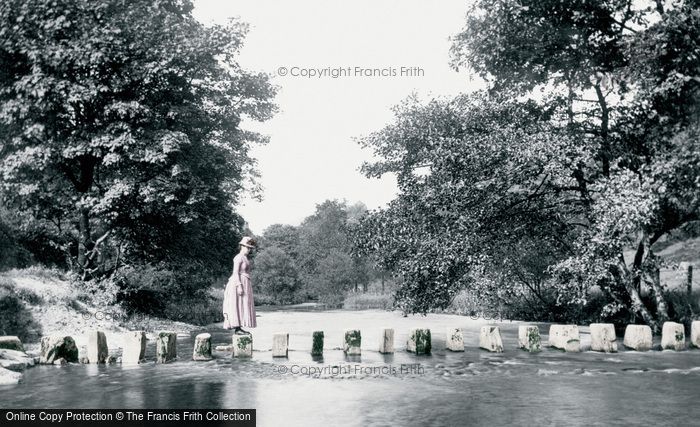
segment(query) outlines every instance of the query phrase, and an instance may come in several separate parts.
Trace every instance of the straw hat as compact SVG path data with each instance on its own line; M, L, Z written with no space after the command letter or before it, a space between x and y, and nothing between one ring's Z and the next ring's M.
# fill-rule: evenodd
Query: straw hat
M248 236L244 236L246 237L243 237L239 244L239 245L248 247L249 248L255 248L256 243L254 239Z

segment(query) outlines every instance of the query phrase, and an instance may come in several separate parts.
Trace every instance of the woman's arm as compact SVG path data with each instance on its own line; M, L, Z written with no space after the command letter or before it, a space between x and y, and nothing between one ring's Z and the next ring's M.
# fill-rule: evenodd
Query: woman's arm
M242 263L242 257L236 256L234 259L233 273L232 275L236 288L238 295L243 295L243 291L242 282L240 276L240 267Z

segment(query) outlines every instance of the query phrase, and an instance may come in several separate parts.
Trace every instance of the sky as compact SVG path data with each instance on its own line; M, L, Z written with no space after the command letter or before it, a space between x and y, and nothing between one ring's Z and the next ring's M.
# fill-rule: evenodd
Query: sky
M394 175L386 175L380 179L368 179L358 171L363 161L373 161L372 151L361 148L355 139L387 126L393 119L391 108L415 91L423 100L436 96L451 96L477 88L482 83L471 79L466 71L457 72L449 66L450 37L463 29L467 8L467 1L443 0L436 2L425 0L299 0L289 1L253 0L195 0L194 16L205 24L224 23L233 16L251 25L238 61L246 70L268 72L280 90L275 100L281 110L274 118L264 123L244 122L243 127L270 136L269 144L253 147L252 156L257 159L264 199L261 203L245 194L238 209L254 233L261 234L267 226L277 223L297 225L314 212L316 205L328 199L346 200L350 204L362 202L370 209L382 207L396 196L396 181Z

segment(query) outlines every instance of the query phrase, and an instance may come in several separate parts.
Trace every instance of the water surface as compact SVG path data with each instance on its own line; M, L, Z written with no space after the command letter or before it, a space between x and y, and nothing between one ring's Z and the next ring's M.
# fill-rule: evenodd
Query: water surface
M565 425L694 424L700 415L697 402L700 391L700 350L603 353L590 352L566 353L549 349L534 355L517 349L517 322L499 322L506 352L496 355L477 349L479 327L488 323L454 315L402 316L398 313L375 311L283 312L259 312L259 327L253 330L254 352L252 360L232 359L227 352L215 352L216 359L206 362L191 362L193 336L178 338L178 361L163 365L151 362L137 366L103 365L38 366L25 371L22 384L0 387L0 407L26 408L257 408L258 425L335 425L339 426L442 425ZM433 337L433 354L417 356L404 351L409 329L415 327L430 327ZM362 356L346 357L340 348L344 328L362 329ZM444 350L446 327L464 327L466 351L460 354ZM287 359L271 358L272 334L277 331L290 333L290 351ZM377 352L382 326L395 328L396 354L386 356ZM322 329L326 336L323 360L310 357L311 332ZM214 344L230 344L230 334L218 325L208 326ZM147 356L153 361L154 343L149 342ZM587 341L586 328L581 328L584 349ZM548 327L540 324L544 342Z

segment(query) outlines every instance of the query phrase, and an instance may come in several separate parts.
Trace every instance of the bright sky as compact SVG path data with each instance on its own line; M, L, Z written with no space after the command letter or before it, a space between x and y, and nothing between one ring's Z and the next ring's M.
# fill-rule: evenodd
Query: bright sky
M380 129L392 120L391 108L414 91L423 98L469 91L478 86L464 71L457 73L449 67L449 37L463 29L467 7L466 0L359 0L352 1L330 0L195 0L195 16L205 23L224 23L227 18L237 16L251 25L239 62L246 69L274 74L273 82L281 88L276 100L281 110L273 119L262 124L250 123L245 126L270 136L271 143L252 149L262 176L264 200L260 203L245 196L239 209L254 233L261 233L270 224L280 223L297 225L326 199L345 199L351 204L361 200L371 209L382 206L395 197L396 185L394 176L385 176L381 180L365 178L358 170L363 161L372 159L371 151L362 149L353 139ZM326 69L343 69L344 74L339 78L298 76L307 69ZM355 68L388 69L389 76L359 76ZM419 67L422 72L401 76L402 67Z

